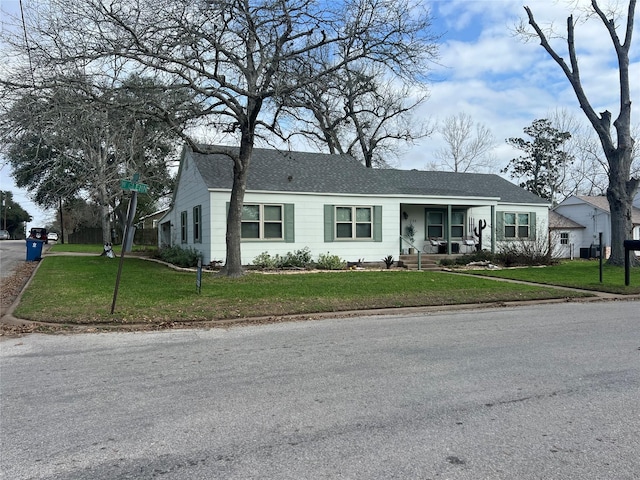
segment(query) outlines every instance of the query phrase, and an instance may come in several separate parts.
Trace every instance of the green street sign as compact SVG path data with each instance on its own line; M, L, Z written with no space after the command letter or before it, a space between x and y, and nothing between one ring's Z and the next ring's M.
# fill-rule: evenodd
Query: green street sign
M148 185L141 183L134 183L132 189L132 190L136 190L137 192L142 194L146 193L148 189Z
M148 187L148 185L141 183L137 183L131 180L130 180L125 179L121 180L121 188L124 190L134 190L141 194L147 193Z

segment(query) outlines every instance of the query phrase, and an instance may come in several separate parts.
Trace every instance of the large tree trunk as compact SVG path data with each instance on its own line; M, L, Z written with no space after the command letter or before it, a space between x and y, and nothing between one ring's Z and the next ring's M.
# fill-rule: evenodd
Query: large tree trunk
M110 243L111 241L111 231L109 218L110 216L110 211L107 197L108 197L106 186L104 184L99 187L99 192L100 196L99 200L100 204L100 211L102 234L103 244Z
M632 199L625 195L619 196L610 188L607 189L607 197L610 205L611 233L611 255L608 260L608 263L614 265L624 265L625 253L623 242L626 239L632 238L631 235L632 226L631 219L631 211Z
M241 255L241 222L243 201L246 189L247 176L253 148L253 143L247 144L241 142L239 157L234 159L233 174L233 185L230 198L226 236L226 260L225 265L220 273L230 277L240 277L243 273Z
M607 157L610 168L609 181L609 186L607 190L607 198L610 206L611 246L611 255L607 263L614 265L624 265L625 259L624 240L632 238L633 223L632 218L633 201L638 185L637 179L631 178L623 173L615 171L621 169L626 171L631 162L631 150L622 151L618 149L608 153Z
M243 273L241 255L241 231L242 209L247 183L249 167L251 162L255 139L256 121L262 105L262 99L254 97L249 97L246 109L247 115L241 117L240 125L241 133L239 153L237 158L233 158L233 183L228 213L226 237L226 262L220 273L229 277L240 277ZM251 78L250 83L255 79Z
M262 103L259 99L249 99L247 110L249 114L243 121L238 158L233 158L233 184L230 198L226 236L226 262L220 273L229 277L240 277L243 273L241 254L241 231L242 209L247 183L249 167L251 162L255 138L255 122Z

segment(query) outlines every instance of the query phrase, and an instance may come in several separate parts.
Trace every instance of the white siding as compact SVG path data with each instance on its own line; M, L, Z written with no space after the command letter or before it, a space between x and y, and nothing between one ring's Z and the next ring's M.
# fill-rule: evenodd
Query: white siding
M603 232L603 243L605 246L610 245L610 221L608 213L591 205L582 202L571 205L560 205L554 210L558 213L586 227L580 236L576 238L576 248L586 248L593 244L597 244L599 240L599 232Z
M570 258L573 250L573 258L579 258L580 252L580 245L582 245L583 229L558 229L552 231L551 238L554 258ZM561 244L561 233L568 233L568 244Z
M281 240L275 241L243 240L241 244L242 264L250 264L255 257L266 251L271 255L281 255L308 247L315 260L320 253L330 253L338 256L347 261L356 261L363 258L365 262L378 262L387 255L392 255L397 258L399 247L399 200L373 197L357 196L317 195L273 193L256 193L246 192L244 200L245 204L257 203L294 204L295 212L294 224L295 242L291 243ZM364 240L325 242L324 235L324 205L367 206L382 206L382 241ZM229 192L210 192L212 209L210 231L212 241L211 250L211 259L224 261L226 257L226 245L225 241L227 210Z
M171 245L175 245L188 248L193 248L202 253L205 263L210 262L208 246L211 240L210 232L207 226L210 222L210 213L209 196L201 176L188 156L181 165L181 169L176 187L173 207L166 217L165 216L162 222L171 221ZM193 216L193 207L201 205L202 213L202 243L194 243ZM181 215L183 211L187 211L187 243L181 243Z
M347 261L380 262L387 254L398 258L400 246L400 236L409 221L414 220L417 228L415 239L415 246L422 249L426 241L425 228L425 209L437 207L436 202L446 209L446 199L391 198L370 196L355 196L246 192L244 200L244 204L294 204L295 212L294 226L296 242L251 240L243 240L241 244L242 264L250 264L256 256L264 252L274 255L282 255L308 247L315 260L321 252L336 255ZM382 241L364 240L334 241L325 242L324 227L324 205L363 206L382 206ZM217 260L224 261L226 257L226 248L225 237L229 192L211 191L210 196L211 213L210 218L210 229L211 247L209 257L205 252L205 261ZM546 206L519 205L496 206L496 211L526 212L535 212L538 236L542 235L546 241L548 218L548 210ZM493 224L491 216L491 206L469 207L465 221L466 234L469 218L473 218L475 228L479 220L486 220L488 226L483 232L483 248L490 249ZM407 211L408 220L402 219L402 211ZM467 208L469 204L453 208L454 210ZM403 243L403 248L409 247Z

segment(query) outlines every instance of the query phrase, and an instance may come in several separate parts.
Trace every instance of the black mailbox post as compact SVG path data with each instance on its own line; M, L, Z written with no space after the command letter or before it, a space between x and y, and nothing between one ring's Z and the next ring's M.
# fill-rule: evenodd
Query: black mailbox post
M630 270L631 258L630 260L631 251L640 251L640 240L625 240L623 243L625 250L625 286L629 286L630 282Z

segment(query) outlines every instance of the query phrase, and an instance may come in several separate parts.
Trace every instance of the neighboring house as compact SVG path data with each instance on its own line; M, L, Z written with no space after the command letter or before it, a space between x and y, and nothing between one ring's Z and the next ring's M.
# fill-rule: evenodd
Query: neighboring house
M578 256L580 250L576 250L582 244L583 232L586 227L560 214L553 210L549 211L549 228L550 242L552 249L552 253L555 258L574 258Z
M168 212L169 208L165 208L139 218L135 226L136 227L134 239L134 243L142 245L154 245L158 244L158 222Z
M387 255L396 255L411 247L406 240L406 226L414 224L416 232L413 243L418 249L431 250L431 237L442 243L433 250L451 254L464 250L464 240L472 237L479 222L486 222L482 240L483 248L495 250L500 242L531 241L541 234L546 238L548 221L548 202L496 175L367 168L349 156L255 148L253 152L244 201L241 251L243 263L250 264L255 257L264 252L282 255L307 247L315 259L320 254L330 253L348 261L380 262ZM238 153L238 148L219 147L219 154L198 154L185 147L182 153L176 186L170 209L159 222L159 244L194 248L202 253L204 263L226 259L225 237L228 205L232 184L232 160L225 152Z
M574 252L578 252L580 257L587 258L595 256L593 248L599 244L599 234L602 233L602 243L605 253L605 258L608 258L611 245L611 227L609 203L605 196L570 196L554 208L554 212L567 218L573 222L584 227L582 230L563 228L555 229L557 239L552 234L552 239L558 246L558 240L563 240L559 235L565 234L571 236ZM632 214L633 232L632 230L633 239L640 239L640 209L633 208ZM550 215L550 225L552 225L552 218ZM565 254L569 251L565 249Z
M157 229L159 220L168 212L169 208L164 208L145 216L140 217L137 223L137 228L144 229Z

